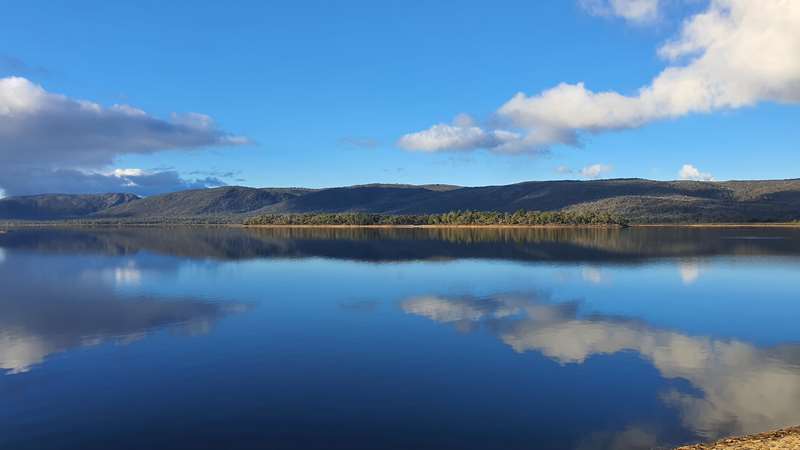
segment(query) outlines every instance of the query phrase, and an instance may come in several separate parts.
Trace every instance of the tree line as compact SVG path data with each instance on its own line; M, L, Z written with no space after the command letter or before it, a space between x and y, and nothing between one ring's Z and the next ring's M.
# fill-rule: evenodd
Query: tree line
M541 211L528 211L520 210L513 213L473 211L456 211L440 214L393 215L362 213L321 213L299 214L265 214L246 219L244 225L347 225L358 226L381 225L402 225L411 226L434 225L619 225L623 226L629 224L625 219L608 213L598 212Z

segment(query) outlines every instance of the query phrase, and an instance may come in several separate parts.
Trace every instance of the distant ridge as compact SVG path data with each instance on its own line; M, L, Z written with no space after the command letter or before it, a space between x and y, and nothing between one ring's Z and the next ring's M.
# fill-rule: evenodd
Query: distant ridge
M512 212L518 210L597 212L611 213L637 223L800 221L800 180L729 181L725 182L659 181L640 179L610 179L591 181L534 181L501 186L463 187L441 184L421 185L373 184L322 189L225 187L184 191L142 198L129 194L83 195L45 195L0 199L0 220L55 220L62 219L143 220L204 218L208 220L237 221L256 214L285 213L360 212L382 214L428 214L464 210Z
M138 195L130 194L70 195L66 194L45 194L41 195L23 196L0 199L0 220L54 220L88 216L101 211L141 199Z

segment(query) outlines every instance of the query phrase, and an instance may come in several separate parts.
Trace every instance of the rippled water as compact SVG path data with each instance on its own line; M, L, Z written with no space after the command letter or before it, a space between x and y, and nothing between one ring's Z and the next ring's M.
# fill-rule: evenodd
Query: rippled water
M800 424L800 229L649 229L426 230L177 228L19 229L0 235L0 449L208 448L245 449L644 449Z

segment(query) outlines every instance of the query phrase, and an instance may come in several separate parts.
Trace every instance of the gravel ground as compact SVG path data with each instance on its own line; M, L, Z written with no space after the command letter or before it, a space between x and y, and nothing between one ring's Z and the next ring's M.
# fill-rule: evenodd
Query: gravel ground
M693 445L681 447L675 450L800 450L800 427L794 427L771 432L764 433L748 436L725 439L714 443Z

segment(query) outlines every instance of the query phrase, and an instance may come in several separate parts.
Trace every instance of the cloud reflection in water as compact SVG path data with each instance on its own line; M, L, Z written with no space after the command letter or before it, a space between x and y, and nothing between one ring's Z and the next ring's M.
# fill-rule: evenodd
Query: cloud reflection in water
M664 378L685 379L703 395L672 390L661 394L663 400L678 409L685 425L699 435L708 439L730 434L751 433L800 424L800 345L786 345L769 348L761 348L747 342L686 335L679 332L657 328L633 319L592 315L581 316L578 302L553 303L541 295L496 295L487 297L447 297L429 296L409 298L401 303L405 312L455 326L461 330L469 330L483 325L502 341L519 353L531 351L538 352L562 364L580 364L593 356L632 351L651 362Z
M28 371L34 366L41 363L50 355L74 348L96 345L107 342L125 344L141 339L154 331L167 328L191 335L207 333L215 322L227 314L246 310L248 305L183 298L160 298L144 295L129 295L121 293L115 286L139 283L142 275L138 267L131 261L116 259L105 260L100 264L75 258L71 259L31 257L11 253L6 255L6 263L0 266L0 283L3 287L3 294L0 298L0 373L16 374Z

